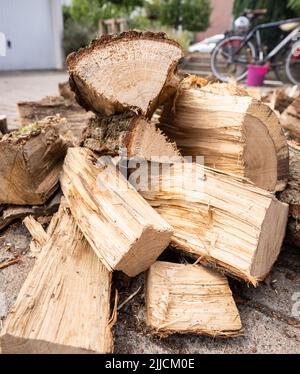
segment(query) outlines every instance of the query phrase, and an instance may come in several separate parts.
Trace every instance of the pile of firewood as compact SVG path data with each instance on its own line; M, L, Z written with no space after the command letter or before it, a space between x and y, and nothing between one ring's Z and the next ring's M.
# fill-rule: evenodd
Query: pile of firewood
M267 276L279 255L285 235L290 205L290 228L299 236L300 229L296 228L299 215L298 159L292 154L290 177L288 143L275 112L266 104L236 86L211 82L191 76L185 78L177 73L177 65L183 54L178 44L161 34L128 32L115 37L105 36L68 57L67 63L72 91L65 85L60 86L61 97L44 99L37 103L19 103L22 127L16 132L4 135L0 141L2 160L0 167L0 229L16 218L28 216L24 222L32 235L31 250L37 260L22 288L13 309L6 320L0 339L1 352L60 353L108 353L113 351L113 326L117 318L116 305L111 308L112 271L121 271L131 278L147 270L145 293L147 324L154 335L164 336L174 333L191 333L230 337L242 334L242 323L226 276L232 276L255 286ZM292 136L300 136L299 99L282 114L284 126ZM186 254L185 264L156 261L167 248ZM59 206L46 231L31 215L53 214L53 205ZM58 205L56 192L60 185L63 195ZM157 172L148 171L153 162ZM17 211L7 218L8 209ZM282 201L276 199L276 193L280 193ZM142 172L138 165L148 166Z

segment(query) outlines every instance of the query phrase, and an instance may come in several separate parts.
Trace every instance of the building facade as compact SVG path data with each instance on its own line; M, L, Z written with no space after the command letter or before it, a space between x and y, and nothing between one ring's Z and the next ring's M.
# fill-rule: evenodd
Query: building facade
M63 27L63 17L61 0L0 0L0 33L2 37L0 39L1 44L0 49L0 71L15 70L50 69L61 69L63 66L63 59L64 59L62 47ZM3 39L5 44L5 49L3 43Z
M211 4L213 9L210 20L210 27L204 32L197 34L196 39L198 42L208 37L213 36L217 34L221 34L230 29L233 21L232 16L234 0L211 0Z

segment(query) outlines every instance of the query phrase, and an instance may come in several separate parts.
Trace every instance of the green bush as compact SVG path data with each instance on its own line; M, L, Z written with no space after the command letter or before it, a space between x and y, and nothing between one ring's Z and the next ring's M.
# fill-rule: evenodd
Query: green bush
M300 0L289 0L289 4L290 8L294 10L297 14L298 17L300 17Z
M77 50L82 47L87 45L97 36L97 31L94 30L89 26L71 19L65 22L64 30L63 43L64 50L66 57L70 53Z

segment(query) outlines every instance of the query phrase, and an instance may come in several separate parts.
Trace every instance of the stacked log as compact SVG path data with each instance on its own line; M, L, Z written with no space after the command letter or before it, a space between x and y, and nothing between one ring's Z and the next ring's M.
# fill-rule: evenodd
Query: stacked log
M159 175L151 175L152 190L140 186L140 193L174 229L173 244L179 249L192 255L201 262L206 262L224 269L231 274L255 285L266 277L278 257L285 234L288 212L288 205L280 202L271 194L265 191L254 187L236 178L205 168L198 164L187 165L183 171L181 163L176 163Z
M239 335L242 327L239 313L236 306L226 277L216 271L213 271L200 266L162 262L157 261L149 270L147 277L146 286L147 324L152 329L154 334L161 336L167 336L174 333L192 333L209 335L214 337L221 336L227 337Z
M176 143L183 155L192 156L203 156L205 166L247 178L257 186L270 191L281 191L285 188L288 177L288 146L276 115L268 106L248 95L247 92L231 85L218 83L208 84L190 76L182 82L175 100L165 107L160 120L162 129L170 139Z
M8 317L0 338L2 353L108 353L112 352L113 343L111 331L110 316L110 303L111 275L93 252L75 223L67 206L62 202L58 215L56 227L50 238L42 249L41 253L21 290L12 312Z
M290 156L290 168L289 181L286 190L279 195L279 199L284 203L289 204L289 220L287 230L287 241L293 245L300 247L300 186L300 145L294 142L289 142Z
M21 129L6 135L0 140L0 151L3 162L0 163L0 204L35 205L40 205L45 203L58 187L58 180L66 150L66 145L60 137L57 129L52 120L50 119L24 127Z
M112 326L116 318L116 304L111 308L111 272L121 271L132 277L146 271L146 290L147 323L153 334L163 336L179 332L231 337L241 334L242 325L226 275L240 279L255 286L267 276L280 252L287 224L289 205L276 199L274 191L283 191L288 181L288 146L276 114L266 105L235 86L190 77L182 81L176 70L183 53L181 47L163 34L128 32L117 36L105 36L66 58L71 84L60 84L60 98L48 98L38 103L24 103L19 105L23 125L30 124L0 139L3 161L0 166L0 204L19 204L14 206L0 206L0 212L3 216L7 209L34 209L36 203L42 211L60 183L64 197L46 232L33 217L24 219L33 239L30 248L37 260L24 285L0 336L0 346L4 353L110 353L113 349ZM280 197L290 205L290 214L296 220L298 209L298 186L294 185L290 177L288 188ZM158 262L158 258L172 242L172 248L185 254L185 264ZM187 163L183 156L204 156L205 166L191 160ZM159 126L154 122L159 108L163 108ZM41 126L34 121L49 115ZM293 159L291 161L292 176L298 172L293 172ZM119 161L127 151L122 164Z
M280 118L280 121L282 126L287 133L290 138L295 141L300 142L300 95L299 98L293 101L282 114Z
M65 98L61 96L55 96L51 97L46 97L39 101L21 102L18 103L18 108L21 122L21 126L26 126L37 121L43 120L46 117L57 117L62 119L59 122L58 130L61 136L66 140L71 142L72 144L77 145L80 143L82 135L92 117L92 113L86 111L77 104L74 100Z

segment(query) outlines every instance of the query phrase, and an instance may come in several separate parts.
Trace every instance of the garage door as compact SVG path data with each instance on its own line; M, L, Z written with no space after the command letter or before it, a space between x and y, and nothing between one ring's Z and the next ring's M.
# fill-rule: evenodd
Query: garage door
M55 34L56 30L53 30L53 26L51 0L0 0L0 31L5 34L7 43L6 54L5 58L0 56L0 70L42 69L49 69L57 67L57 51L55 51Z

